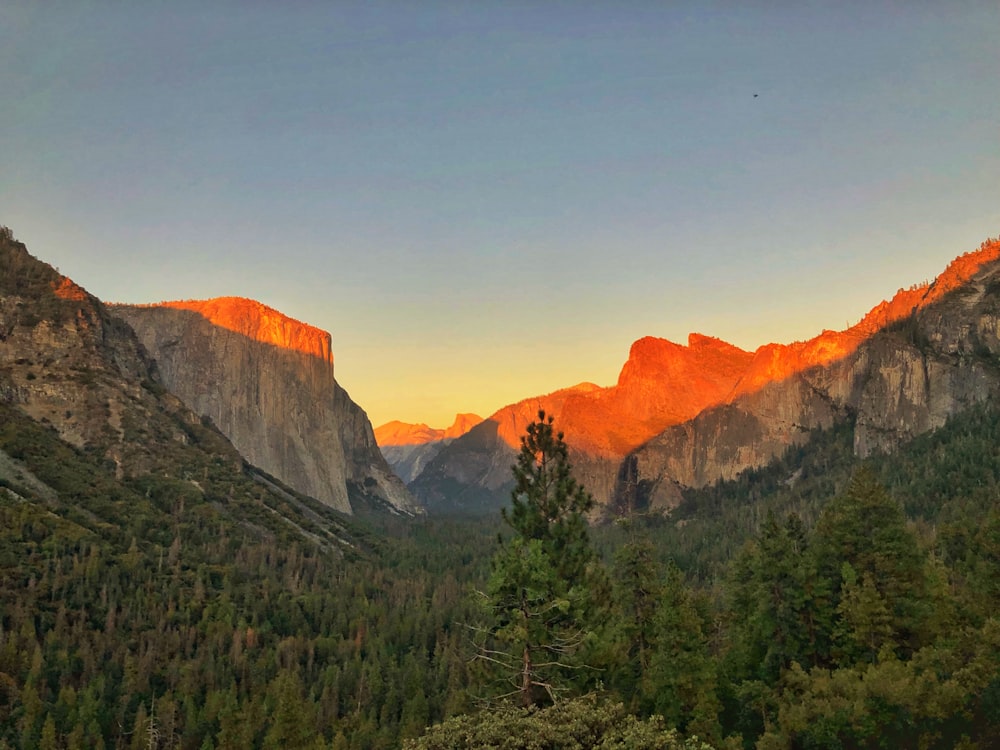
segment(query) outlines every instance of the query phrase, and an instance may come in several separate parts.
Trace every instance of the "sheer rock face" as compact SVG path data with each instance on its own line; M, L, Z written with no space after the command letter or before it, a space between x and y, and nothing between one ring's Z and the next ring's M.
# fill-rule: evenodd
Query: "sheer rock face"
M854 451L861 457L876 451L891 451L917 435L943 425L947 418L1000 392L1000 243L990 242L978 252L959 257L932 285L900 291L892 301L877 306L859 325L839 334L823 333L839 356L819 359L812 367L787 368L788 374L769 381L756 378L754 388L742 383L728 403L705 411L691 421L670 428L631 453L623 462L615 497L618 503L668 509L677 503L680 486L704 486L720 479L731 479L747 468L763 466L791 446L806 441L809 431L854 418ZM783 357L789 347L764 347L756 354L779 363L777 373L785 371L783 363L798 356L811 342L793 345L791 354Z
M419 512L410 495L379 453L369 419L335 380L329 334L285 316L257 302L238 298L223 298L204 301L173 302L147 306L114 305L112 310L132 327L156 363L162 382L194 411L211 419L247 460L296 489L348 514L352 511L349 487L379 503L406 513Z
M899 291L890 301L880 303L856 325L842 331L824 331L808 341L763 346L751 353L707 336L691 334L687 347L650 336L635 342L616 385L605 389L588 384L506 406L462 438L443 448L409 486L430 509L472 509L478 503L491 508L505 501L518 439L540 408L553 415L570 448L575 475L603 506L670 508L679 500L681 486L701 486L769 462L790 446L805 441L811 430L854 418L857 454L889 449L944 422L948 416L997 391L997 311L1000 306L1000 242L993 241L955 260L933 283Z

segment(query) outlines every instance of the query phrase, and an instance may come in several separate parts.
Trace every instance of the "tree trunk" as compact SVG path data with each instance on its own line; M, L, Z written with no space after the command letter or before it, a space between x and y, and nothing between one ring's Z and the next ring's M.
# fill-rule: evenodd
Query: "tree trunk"
M532 695L531 664L531 655L529 647L525 645L523 650L522 665L522 672L521 699L522 704L525 708L529 707L533 704Z

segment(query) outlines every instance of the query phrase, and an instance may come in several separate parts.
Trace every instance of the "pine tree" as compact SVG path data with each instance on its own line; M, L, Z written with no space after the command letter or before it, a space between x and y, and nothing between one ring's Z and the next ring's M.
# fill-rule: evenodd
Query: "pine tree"
M592 555L587 534L586 513L593 509L594 499L574 478L563 433L555 433L552 417L539 410L538 421L527 426L516 464L512 468L515 481L510 510L502 509L503 520L523 539L537 539L556 562L558 574L564 578L581 579Z
M586 514L593 506L593 499L573 477L563 434L555 431L552 418L540 410L537 421L528 426L513 470L515 482L510 509L501 514L514 533L495 555L486 598L493 625L485 630L489 638L480 651L479 658L497 667L510 686L503 695L516 696L523 706L548 704L570 686L572 673L582 667L575 658L586 636L590 568L594 557L587 536Z
M832 500L823 511L817 524L815 536L820 572L830 581L842 583L841 572L847 562L863 582L867 575L891 614L891 626L904 652L911 652L921 645L921 632L928 616L927 585L925 574L924 556L913 532L909 529L900 503L892 498L870 470L862 469L853 476L844 494ZM836 592L839 600L845 593L841 590Z
M826 586L815 574L811 556L807 552L807 541L800 519L790 514L782 525L769 515L759 540L759 556L757 561L758 601L757 618L758 636L766 650L760 672L772 680L794 661L808 667L815 665L827 650L830 613L827 605Z
M720 705L716 695L716 673L704 627L704 623L693 596L686 586L681 571L672 563L667 569L659 605L651 635L653 651L643 682L645 697L655 713L661 715L670 726L705 737L717 737L721 732L718 723Z
M275 695L276 704L271 719L271 725L265 737L264 747L269 748L296 749L310 747L316 739L316 735L312 705L303 695L303 686L297 673L292 670L286 670L278 674L272 685Z
M639 697L639 689L649 664L652 651L650 641L654 628L654 622L662 592L659 570L654 559L654 547L647 538L628 542L615 552L611 580L611 616L608 620L602 680L619 693L628 707L634 707Z
M838 662L842 665L849 665L860 661L875 662L882 647L893 642L892 616L883 598L876 588L869 572L864 573L861 581L857 581L857 575L849 563L845 563L842 575L844 582L837 611L839 618L834 635L840 649Z

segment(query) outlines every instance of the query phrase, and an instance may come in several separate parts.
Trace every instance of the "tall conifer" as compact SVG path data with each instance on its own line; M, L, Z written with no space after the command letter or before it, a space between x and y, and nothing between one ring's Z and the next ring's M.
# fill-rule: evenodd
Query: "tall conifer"
M519 456L513 468L515 482L510 509L501 514L514 533L494 556L486 600L494 624L487 630L490 640L479 653L483 659L499 668L510 687L504 695L515 696L524 707L554 702L558 693L568 688L572 681L570 675L581 666L575 657L587 633L588 571L594 557L587 536L586 514L595 501L573 477L563 434L555 431L552 418L540 410L537 422L531 423L522 438Z

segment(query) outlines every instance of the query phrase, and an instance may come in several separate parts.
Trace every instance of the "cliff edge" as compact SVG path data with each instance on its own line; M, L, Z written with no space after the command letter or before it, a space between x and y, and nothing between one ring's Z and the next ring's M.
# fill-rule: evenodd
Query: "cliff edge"
M225 297L208 300L167 302L153 305L109 305L113 313L129 324L156 363L163 384L195 412L211 419L247 460L295 489L349 514L357 503L386 506L392 511L412 514L421 510L379 452L368 417L335 380L330 334L295 320L256 301L235 297Z

